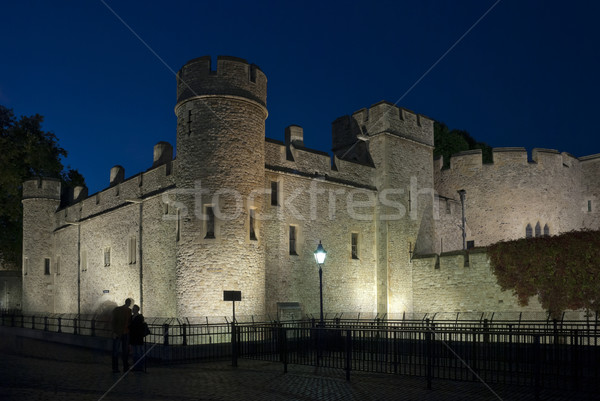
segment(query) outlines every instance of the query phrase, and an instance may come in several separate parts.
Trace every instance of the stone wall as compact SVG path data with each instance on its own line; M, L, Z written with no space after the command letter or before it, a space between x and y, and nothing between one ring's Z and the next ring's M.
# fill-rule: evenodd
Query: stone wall
M275 315L278 302L299 302L304 312L319 317L319 282L318 267L313 254L320 240L328 253L323 268L323 299L325 312L355 311L372 312L376 311L376 257L374 243L373 205L361 206L357 202L368 202L375 192L324 180L317 180L277 171L268 171L266 186L270 187L270 181L279 182L281 204L276 206L268 204L263 212L268 219L261 222L263 235L266 245L266 287L267 313ZM290 254L290 225L296 229L296 254ZM352 233L358 234L358 258L352 257ZM356 201L357 207L352 206Z
M441 163L436 161L435 186L438 194L459 203L457 191L462 189L466 191L465 211L467 231L467 241L473 241L475 246L483 246L503 240L525 238L528 223L535 234L535 229L538 224L542 235L547 225L550 235L582 228L583 214L587 207L582 195L586 186L581 161L567 154L545 149L534 149L531 162L527 160L527 152L521 148L495 148L493 153L494 164L483 164L480 150L465 152L452 156L450 169L441 170ZM455 244L456 233L440 229L436 241L448 244ZM452 250L445 246L443 250Z
M478 246L524 237L528 223L534 236L536 224L554 234L575 229L600 228L600 155L578 158L552 150L534 149L530 159L523 148L494 148L494 164L483 164L480 150L453 155L449 169L442 169L443 160L433 161L433 120L383 101L334 121L332 128L334 155L304 147L302 127L288 126L283 141L265 139L266 77L256 66L234 57L219 57L216 71L211 71L210 58L204 57L188 62L177 75L177 161L168 142L156 144L151 169L127 179L121 166L111 168L107 188L90 196L81 188L61 199L60 182L52 180L33 180L23 183L23 309L29 312L84 313L102 314L128 297L141 306L144 315L169 317L230 316L231 304L222 300L224 290L242 290L242 302L236 305L238 315L277 316L279 305L319 317L319 273L313 254L320 240L328 253L323 269L323 297L325 313L359 312L365 315L400 315L405 312L514 311L541 312L536 299L526 308L518 305L514 296L499 289L484 252L471 251L467 265L464 252L447 252L462 248L461 205L457 191L465 190L466 239ZM208 236L207 207L215 209L214 238ZM0 302L15 285L0 276ZM290 229L295 231L295 252L290 252ZM272 183L277 183L276 205L271 200ZM355 253L352 246L353 234L357 240Z
M20 270L0 270L0 310L13 309L22 309L22 276Z
M583 226L590 229L598 229L600 226L600 154L598 154L580 158L584 187L583 200L584 204L583 219L584 221Z
M39 180L27 181L24 186L24 232L29 233L24 239L23 300L24 310L57 313L100 313L106 305L122 304L125 298L130 297L143 308L144 313L156 316L173 316L175 312L173 297L174 291L174 221L164 218L168 197L163 198L162 193L173 185L172 162L170 161L72 204L59 208L60 200L42 198L60 194L60 183L52 180L41 180L42 187L38 189ZM132 238L135 242L135 262L130 263L129 245ZM104 252L110 248L110 266L105 266ZM44 273L44 262L46 258L50 259L50 274ZM145 297L146 302L142 299L144 291L153 297ZM140 279L144 280L145 285L140 287ZM143 215L140 226L140 207ZM55 195L49 190L53 184Z
M498 285L489 265L489 261L484 249L480 250L473 250L468 254L462 251L445 253L440 256L436 255L416 256L413 260L413 297L414 311L421 312L441 313L446 312L495 312L499 314L506 312L544 312L536 298L530 299L528 306L520 306L516 297L509 291L502 291Z
M54 259L54 249L53 232L55 227L54 220L54 215L60 204L60 180L39 180L29 180L23 184L23 301L23 309L27 311L53 312L53 306L55 304L54 271L51 264ZM44 265L47 258L49 263L47 272Z
M178 122L177 131L178 168L176 172L177 201L181 206L181 235L176 247L176 288L177 312L178 316L229 315L231 304L223 301L223 290L242 291L242 300L237 307L240 315L264 315L265 269L264 254L265 244L259 226L254 239L250 237L250 215L262 209L262 198L253 194L263 188L265 173L264 153L266 108L266 78L260 70L240 59L228 57L219 57L216 71L211 72L206 58L189 61L178 73L178 101L175 110ZM214 230L209 233L207 213L208 207L214 211Z

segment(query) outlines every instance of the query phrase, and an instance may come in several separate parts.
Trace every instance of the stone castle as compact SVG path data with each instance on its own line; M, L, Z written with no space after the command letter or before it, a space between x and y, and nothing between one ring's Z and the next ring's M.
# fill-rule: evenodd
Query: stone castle
M600 155L579 158L552 150L534 148L530 160L524 148L494 148L492 164L483 164L481 151L469 151L452 156L449 169L433 157L433 120L384 101L335 120L332 127L333 155L304 147L302 127L291 125L286 129L284 142L265 138L267 78L257 66L235 57L218 57L216 71L211 70L210 56L188 61L177 74L177 128L176 159L171 145L163 141L155 146L152 167L127 179L121 166L112 167L109 187L89 197L84 187L64 195L59 181L48 179L30 180L23 184L23 310L32 312L93 313L131 296L147 316L191 317L231 315L231 303L223 301L223 290L239 290L243 295L235 310L244 315L319 314L319 277L313 254L320 240L328 253L323 268L323 296L325 311L391 315L405 312L516 311L542 311L535 299L526 307L519 307L515 296L498 288L483 247L500 240L553 234L581 228L600 229Z

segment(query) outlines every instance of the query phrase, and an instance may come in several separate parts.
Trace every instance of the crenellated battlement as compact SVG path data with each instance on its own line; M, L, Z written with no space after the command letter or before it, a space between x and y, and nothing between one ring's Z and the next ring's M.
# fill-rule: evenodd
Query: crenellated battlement
M481 169L482 165L482 153L481 149L474 149L476 150L463 151L451 156L450 163L451 169L459 169L466 170Z
M332 159L328 153L304 147L301 141L303 129L294 125L286 128L285 135L285 142L275 140L267 138L265 142L265 163L268 169L287 171L304 176L319 176L326 177L360 187L370 186L373 172L373 167L341 159L336 156Z
M211 70L211 56L205 56L188 61L177 73L177 109L184 101L202 96L219 95L238 96L255 101L266 108L267 78L256 64L250 64L244 59L228 56L217 56L217 70Z
M503 147L499 148L493 148L493 163L498 167L506 165L512 166L521 165L527 165L528 161L528 155L526 149L521 147Z
M280 140L265 138L267 76L256 66L236 57L219 56L214 64L209 55L188 61L177 74L177 160L173 146L163 141L155 145L146 170L126 178L124 164L106 170L105 188L89 196L85 187L61 188L60 180L34 179L23 183L23 310L57 313L100 313L105 306L132 297L149 316L198 317L226 315L229 307L222 302L223 290L242 291L241 315L282 317L280 305L296 305L307 315L319 309L314 296L314 277L298 273L312 262L315 247L321 240L328 253L328 278L324 294L328 311L359 311L382 315L423 310L446 311L522 311L517 298L497 285L485 247L498 241L551 235L582 228L600 227L600 154L579 158L550 149L501 148L493 148L493 163L484 163L480 148L454 154L445 170L443 157L432 161L434 146L434 122L429 118L384 101L337 119L332 124L333 154L305 146L303 127L289 124ZM542 307L533 301L528 308L536 312Z
M44 198L44 199L59 200L61 199L61 182L59 179L47 178L37 178L23 182L23 199Z
M60 200L60 210L56 222L57 227L61 227L67 220L71 221L82 219L99 214L137 199L142 199L152 194L159 193L173 186L174 179L172 175L173 168L172 147L168 142L160 142L154 147L153 162L151 168L126 179L123 166L118 165L111 168L109 186L90 196L86 187L79 186L61 191L59 180L47 179L25 181L24 186L24 199L31 198L45 198Z
M471 172L478 171L485 166L492 168L526 166L532 166L532 168L556 169L562 167L576 167L582 162L594 159L594 155L577 158L567 153L552 149L534 148L531 153L531 159L528 158L528 153L526 149L521 147L502 147L498 148L493 148L493 163L483 163L482 153L481 149L477 149L460 152L452 155L450 159L450 168L443 171ZM438 171L443 169L443 156L434 161L434 170Z
M348 148L358 141L368 141L371 137L385 132L428 145L433 147L433 120L425 116L397 106L386 101L381 101L368 108L364 108L355 112L350 116L341 116L332 123L333 148L334 152Z

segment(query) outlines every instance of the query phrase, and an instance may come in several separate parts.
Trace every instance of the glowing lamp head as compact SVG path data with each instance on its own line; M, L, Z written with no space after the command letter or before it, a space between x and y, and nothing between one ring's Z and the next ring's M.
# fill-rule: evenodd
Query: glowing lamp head
M314 254L316 262L320 265L324 263L326 256L327 252L324 249L320 241L318 246Z

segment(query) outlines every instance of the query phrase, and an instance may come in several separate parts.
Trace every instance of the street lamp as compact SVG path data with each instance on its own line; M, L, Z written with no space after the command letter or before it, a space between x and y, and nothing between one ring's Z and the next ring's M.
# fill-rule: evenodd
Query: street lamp
M320 240L318 247L314 253L315 259L319 267L320 294L320 326L322 327L324 326L323 309L323 302L322 279L322 265L325 260L327 252L324 249Z

